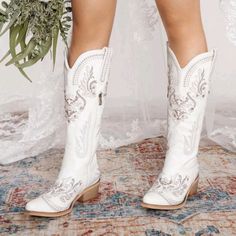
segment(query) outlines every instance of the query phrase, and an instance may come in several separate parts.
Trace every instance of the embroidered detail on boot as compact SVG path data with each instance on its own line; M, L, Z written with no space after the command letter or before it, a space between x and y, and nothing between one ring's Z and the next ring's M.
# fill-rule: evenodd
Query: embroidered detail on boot
M94 70L93 66L86 65L85 70L83 76L83 78L80 82L79 80L78 89L79 87L78 91L84 96L87 96L92 97L96 96L97 88L97 82L94 76Z
M79 81L78 85L73 85L77 87L77 91L76 89L75 95L66 94L66 92L64 89L65 101L65 111L66 117L68 122L71 122L77 119L82 111L85 109L87 102L85 98L91 98L96 97L97 91L97 82L94 75L94 70L93 66L86 66L85 68L85 72L84 70L83 78Z
M149 191L149 192L153 192L161 194L165 193L170 192L177 197L179 197L183 195L185 195L185 191L188 189L189 185L189 178L187 175L183 176L180 174L176 174L176 175L171 177L163 176L160 173L160 175L155 182Z
M185 97L181 97L177 95L175 89L172 89L171 93L170 91L169 104L171 109L169 109L169 114L174 118L177 120L183 120L188 118L189 113L192 113L194 110L196 106L196 102L194 98L188 92L187 95Z
M80 95L78 90L77 89L75 97L71 96L70 97L65 94L65 111L66 117L68 122L70 122L77 119L79 114L83 111L86 105L86 100Z
M81 180L77 182L76 182L74 178L68 177L56 182L52 188L48 192L44 194L44 198L48 199L53 198L59 198L62 203L66 203L66 202L71 200L74 196L76 194L81 190L82 182Z
M205 77L205 70L203 69L199 69L198 74L197 72L198 79L193 82L188 89L188 92L184 94L186 95L181 95L177 92L172 83L172 78L170 78L170 84L168 89L169 103L170 108L169 111L169 115L170 115L176 120L184 120L188 118L196 108L197 104L200 100L200 99L204 99L207 96L208 90L207 91L208 84Z

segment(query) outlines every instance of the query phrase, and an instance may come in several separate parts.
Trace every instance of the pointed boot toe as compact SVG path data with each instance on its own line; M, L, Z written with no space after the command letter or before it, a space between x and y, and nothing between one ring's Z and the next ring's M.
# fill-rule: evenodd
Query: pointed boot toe
M42 197L38 197L38 198L32 200L27 203L25 207L26 211L31 212L55 212L55 210L50 207L47 203Z
M148 192L148 194L147 192L143 198L143 203L149 205L169 205L169 203L164 197L157 193L153 192Z

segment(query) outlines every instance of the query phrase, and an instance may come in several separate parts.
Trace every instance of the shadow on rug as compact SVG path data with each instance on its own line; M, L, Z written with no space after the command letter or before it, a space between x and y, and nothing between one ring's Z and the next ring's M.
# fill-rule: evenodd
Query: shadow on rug
M55 149L48 151L40 156L29 158L7 166L0 166L0 235L102 235L144 235L151 236L158 235L162 236L171 235L236 235L236 158L235 154L228 152L217 146L202 147L199 154L200 166L200 184L198 194L189 199L185 208L173 211L159 211L143 209L140 205L143 195L148 189L162 168L165 154L165 140L161 138L143 140L142 142L112 150L105 150L98 153L99 162L102 172L102 178L99 197L92 201L82 204L77 204L71 215L56 219L30 217L24 214L24 207L27 201L34 198L45 191L54 181L58 173L63 155L63 150Z

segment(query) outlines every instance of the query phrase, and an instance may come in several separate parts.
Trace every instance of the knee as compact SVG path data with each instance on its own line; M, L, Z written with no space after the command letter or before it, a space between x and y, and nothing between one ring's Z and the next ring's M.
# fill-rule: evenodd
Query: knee
M165 12L163 20L165 22L163 22L167 31L168 31L168 34L174 35L182 32L186 29L191 25L189 21L190 19L183 14L179 14L178 12L167 12L169 11Z
M77 18L75 17L73 20L73 25L74 33L82 35L87 38L93 38L100 37L105 34L107 34L108 30L110 26L108 24L104 19L100 19L92 17Z
M199 31L198 27L195 27L195 19L194 21L193 17L187 17L181 14L175 13L176 14L170 13L168 15L167 13L164 22L165 28L169 39L174 40L178 40L183 38L184 37L188 37L188 39L191 35L195 35L195 31Z
M190 10L193 6L197 8L197 6L195 6L197 2L194 2L194 4L190 4L182 5L179 0L173 3L172 0L160 0L158 1L157 2L158 8L166 30L168 35L171 37L178 37L178 35L186 34L187 32L191 31L194 27L195 22L199 20L199 14L198 10L194 11Z
M87 40L98 38L101 33L101 29L100 26L89 20L78 20L74 19L73 22L73 33L79 38L84 38Z
M75 21L77 20L73 21L73 36L72 45L77 45L75 46L82 45L94 45L94 47L102 47L108 45L109 39L109 34L107 30L102 23L95 24L95 23L89 20L77 21Z

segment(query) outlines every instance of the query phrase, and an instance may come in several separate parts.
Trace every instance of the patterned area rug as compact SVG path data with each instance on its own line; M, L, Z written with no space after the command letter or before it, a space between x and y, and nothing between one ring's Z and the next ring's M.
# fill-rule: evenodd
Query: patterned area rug
M55 149L48 151L40 156L29 158L7 166L0 166L0 235L52 235L56 236L85 235L141 235L151 236L158 235L162 236L177 235L236 235L236 158L235 154L228 152L217 146L202 147L199 154L201 172L199 190L198 194L189 199L185 208L173 211L163 211L147 210L140 207L140 203L143 195L155 179L163 165L165 150L165 140L159 137L113 150L102 151L98 152L100 166L103 174L99 197L92 201L82 204L77 204L71 215L56 219L31 217L24 214L24 207L27 201L44 192L54 181L58 173L64 150Z

